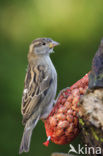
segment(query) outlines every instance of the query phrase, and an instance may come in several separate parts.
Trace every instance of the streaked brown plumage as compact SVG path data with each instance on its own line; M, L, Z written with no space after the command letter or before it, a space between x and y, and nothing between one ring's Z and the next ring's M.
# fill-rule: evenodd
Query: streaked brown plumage
M45 119L49 114L53 106L54 99L56 94L57 84L57 74L55 69L53 65L49 56L49 54L53 51L53 47L57 45L58 45L58 43L48 38L41 38L33 41L30 46L28 56L28 63L29 63L26 76L25 79L24 90L22 100L22 105L21 110L23 117L23 123L25 126L23 135L20 147L20 149L19 153L26 152L28 152L29 151L30 141L32 133L32 131L40 118Z

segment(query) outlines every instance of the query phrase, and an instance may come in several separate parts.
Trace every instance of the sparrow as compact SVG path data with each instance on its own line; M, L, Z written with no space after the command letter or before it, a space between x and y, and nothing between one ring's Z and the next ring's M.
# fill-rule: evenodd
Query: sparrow
M20 154L23 152L27 152L29 151L31 136L32 136L32 132L36 125L40 119L46 119L50 113L53 107L57 88L57 73L55 68L50 58L50 54L53 52L53 48L59 44L59 43L49 38L39 38L35 40L30 44L28 55L28 66L26 75L24 83L24 89L22 98L21 111L23 118L22 122L25 127L24 126L24 130L21 142L19 153Z

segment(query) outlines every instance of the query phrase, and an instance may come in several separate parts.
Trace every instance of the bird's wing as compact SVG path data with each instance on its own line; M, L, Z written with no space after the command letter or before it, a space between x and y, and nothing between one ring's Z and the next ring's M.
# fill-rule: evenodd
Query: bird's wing
M21 110L23 117L23 122L24 124L37 109L38 111L38 108L41 102L45 97L47 93L47 91L49 88L52 82L51 72L50 72L49 68L48 68L43 65L39 65L35 67L30 67L30 66L29 64L28 69L25 80L24 87L23 95L22 100L22 105Z

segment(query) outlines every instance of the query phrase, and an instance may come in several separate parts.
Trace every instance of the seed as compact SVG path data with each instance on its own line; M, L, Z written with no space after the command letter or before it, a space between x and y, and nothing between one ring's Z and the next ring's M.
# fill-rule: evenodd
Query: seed
M57 129L54 134L56 136L61 136L63 133L63 129Z
M67 112L68 115L71 115L73 112L72 108L71 110L70 108Z
M60 120L65 120L66 117L67 116L62 113L60 113L56 115L56 118Z
M84 94L84 89L81 87L79 88L80 94Z
M67 100L68 102L72 102L73 98L72 94L71 96L70 94Z
M64 106L62 106L58 109L58 113L65 113L67 110L68 109Z
M72 90L72 94L71 92L72 96L76 96L79 95L79 89L76 89Z
M69 135L71 131L72 133L73 129L73 124L71 123L68 127L65 132L66 135Z
M77 105L78 103L80 98L81 97L78 96L74 97L74 98L72 102L73 106L74 104Z
M66 101L64 105L65 105L66 109L70 109L71 105L71 103L67 101Z
M65 103L66 99L67 98L63 98L61 102L63 105Z
M54 127L55 125L56 127L57 122L57 118L56 120L55 116L53 116L49 118L50 124L50 125Z
M58 126L58 128L66 128L68 125L69 124L68 121L64 120L66 121L59 121Z
M73 116L77 116L77 112L75 111L73 111Z
M67 117L66 117L69 123L73 122L73 120L74 120L72 115L67 115Z

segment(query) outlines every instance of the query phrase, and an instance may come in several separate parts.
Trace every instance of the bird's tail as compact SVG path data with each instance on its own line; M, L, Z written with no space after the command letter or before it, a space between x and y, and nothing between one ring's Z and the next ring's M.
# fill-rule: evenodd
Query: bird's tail
M20 154L24 152L28 152L29 150L30 144L32 133L33 130L37 123L39 119L39 117L37 118L33 121L33 125L32 126L28 126L28 122L25 126L24 131L22 138L20 147L19 151L19 155Z
M24 129L24 133L23 134L21 143L19 151L19 155L20 154L23 152L28 152L29 150L30 142L32 133L32 129Z

